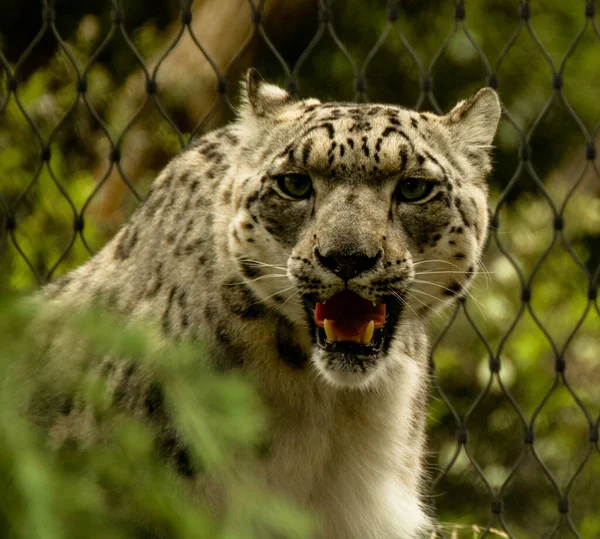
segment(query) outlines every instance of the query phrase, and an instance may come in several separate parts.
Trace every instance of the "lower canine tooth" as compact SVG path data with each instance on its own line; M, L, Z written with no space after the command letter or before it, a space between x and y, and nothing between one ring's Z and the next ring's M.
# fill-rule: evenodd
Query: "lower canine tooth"
M325 319L324 322L324 328L326 336L328 341L332 342L336 342L337 338L334 330L332 322L329 320Z
M366 345L371 343L373 337L374 331L374 322L372 319L367 326L363 335L361 339L361 343Z

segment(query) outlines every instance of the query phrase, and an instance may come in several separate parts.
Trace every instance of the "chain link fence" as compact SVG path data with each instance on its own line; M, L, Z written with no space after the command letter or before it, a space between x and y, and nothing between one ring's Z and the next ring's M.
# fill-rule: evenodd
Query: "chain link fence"
M0 82L0 252L2 279L17 287L46 283L93 254L143 198L152 176L192 139L232 117L240 73L251 64L295 95L366 102L380 100L441 112L482 85L497 88L504 102L494 177L491 181L494 206L484 282L450 316L436 322L430 362L434 388L431 409L430 498L441 521L457 522L478 537L600 537L600 490L599 399L600 309L596 295L600 276L600 183L596 147L600 123L600 62L589 61L600 54L600 33L593 1L578 0L561 7L559 2L437 2L395 1L370 3L298 0L217 2L209 0L153 9L108 0L92 2L88 13L43 0L40 5L27 2L0 7ZM439 526L440 537L451 537L454 527Z

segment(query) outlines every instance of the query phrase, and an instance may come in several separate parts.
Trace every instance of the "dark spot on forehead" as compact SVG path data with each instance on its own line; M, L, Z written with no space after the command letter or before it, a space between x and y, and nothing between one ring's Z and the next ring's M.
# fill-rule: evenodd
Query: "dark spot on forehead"
M446 172L444 168L440 163L429 151L425 150L424 152L428 159L429 159L439 167L444 175L444 178L447 182Z
M305 166L307 165L309 159L313 144L314 143L312 137L305 142L303 147L302 150L302 161Z
M400 162L400 171L403 170L406 164L408 157L407 158L407 153L405 148L401 148L399 152Z
M367 137L362 137L362 147L361 145L362 150L366 157L369 157L370 153L367 143Z

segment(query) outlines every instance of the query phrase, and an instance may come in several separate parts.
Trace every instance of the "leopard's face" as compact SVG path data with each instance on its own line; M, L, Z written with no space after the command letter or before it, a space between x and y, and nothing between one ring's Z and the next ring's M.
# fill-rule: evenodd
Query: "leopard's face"
M289 124L288 138L271 152L259 172L244 179L237 216L230 229L230 247L255 294L310 333L314 344L312 360L325 379L337 386L365 387L378 378L398 354L393 353L395 341L414 319L423 319L464 295L474 275L488 226L487 195L484 177L490 166L482 141L477 147L464 144L467 133L456 134L458 130L468 129L480 101L493 111L499 107L494 92L486 91L476 99L458 106L448 116L440 117L387 106L296 104L286 110ZM488 145L498 122L499 109L489 120ZM482 129L479 123L471 129Z

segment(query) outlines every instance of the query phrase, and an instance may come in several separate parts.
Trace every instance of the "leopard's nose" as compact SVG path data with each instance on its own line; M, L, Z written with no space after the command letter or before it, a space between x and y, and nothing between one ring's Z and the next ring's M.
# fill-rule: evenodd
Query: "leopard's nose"
M319 263L324 267L346 282L355 277L373 268L377 263L384 253L380 250L375 257L370 257L361 253L358 253L350 255L338 253L334 251L325 255L320 252L318 248L315 248L315 255Z

